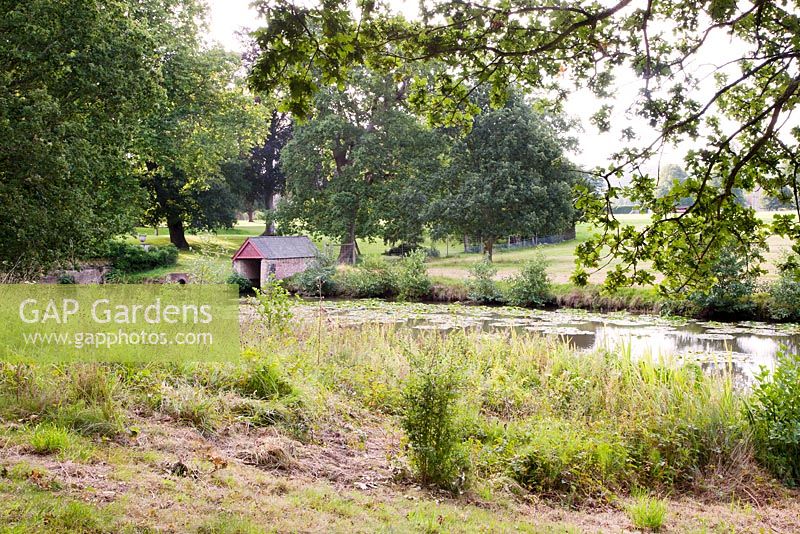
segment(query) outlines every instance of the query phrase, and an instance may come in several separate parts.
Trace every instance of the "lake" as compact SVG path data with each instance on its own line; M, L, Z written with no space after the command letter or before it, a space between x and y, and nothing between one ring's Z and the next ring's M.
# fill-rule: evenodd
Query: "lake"
M775 355L781 350L797 350L800 345L800 324L773 324L753 321L725 323L619 312L609 313L596 313L579 310L562 309L554 311L452 304L395 303L376 300L342 301L327 300L322 302L322 313L327 320L346 327L355 327L365 324L386 324L418 332L433 331L446 333L456 330L466 330L492 334L545 336L563 339L579 350L596 350L601 349L629 351L633 357L676 358L697 361L709 370L730 364L736 374L749 382L762 366L773 369ZM321 311L317 302L297 306L295 312L299 317L316 318Z

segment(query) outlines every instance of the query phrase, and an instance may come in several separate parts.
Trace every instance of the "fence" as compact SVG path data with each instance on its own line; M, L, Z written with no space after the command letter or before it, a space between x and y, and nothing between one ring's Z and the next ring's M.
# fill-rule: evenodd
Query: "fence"
M505 241L495 243L493 248L495 251L512 249L533 247L545 244L555 244L574 239L576 238L576 232L574 227L565 233L545 236L535 236L529 237L511 236ZM473 243L470 237L465 237L464 244L464 251L470 253L479 253L483 252L483 243L479 242Z

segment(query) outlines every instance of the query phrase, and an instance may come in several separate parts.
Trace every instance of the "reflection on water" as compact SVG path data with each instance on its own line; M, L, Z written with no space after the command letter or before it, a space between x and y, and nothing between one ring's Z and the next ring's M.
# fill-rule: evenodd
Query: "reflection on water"
M628 351L635 357L673 358L677 356L697 360L709 371L730 366L743 378L750 380L763 366L772 369L777 352L783 347L791 351L800 347L800 328L796 325L775 325L757 322L721 323L618 313L591 313L575 310L550 311L458 305L389 303L381 301L333 301L324 303L323 312L330 319L344 326L356 326L364 324L393 324L414 330L447 332L458 328L493 333L514 332L521 335L557 336L584 350L603 349ZM319 305L298 305L297 315L311 317L319 313Z

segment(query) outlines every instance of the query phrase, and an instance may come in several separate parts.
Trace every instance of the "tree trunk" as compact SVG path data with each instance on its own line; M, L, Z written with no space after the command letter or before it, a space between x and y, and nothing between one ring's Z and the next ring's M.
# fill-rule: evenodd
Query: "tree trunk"
M274 193L270 191L265 194L264 202L265 201L267 221L266 227L264 231L261 235L264 236L270 236L275 235L275 225L273 216L274 212Z
M484 242L484 253L489 262L493 262L493 249L494 239L485 239Z
M254 210L252 209L248 209L247 212L247 218L248 222L254 222Z
M355 235L355 223L351 223L350 227L347 235L340 246L339 256L337 261L341 264L355 264L357 256L358 248Z
M184 227L182 219L179 217L167 217L167 225L169 230L170 240L173 245L182 250L189 250L189 245L187 240L186 240Z

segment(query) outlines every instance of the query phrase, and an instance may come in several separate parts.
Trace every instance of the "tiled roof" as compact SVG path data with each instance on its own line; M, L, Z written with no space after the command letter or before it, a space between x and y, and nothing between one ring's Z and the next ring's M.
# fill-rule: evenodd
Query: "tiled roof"
M262 256L267 259L278 259L301 258L315 257L319 254L318 250L308 237L304 236L261 236L259 237L249 237L248 241L253 244Z

